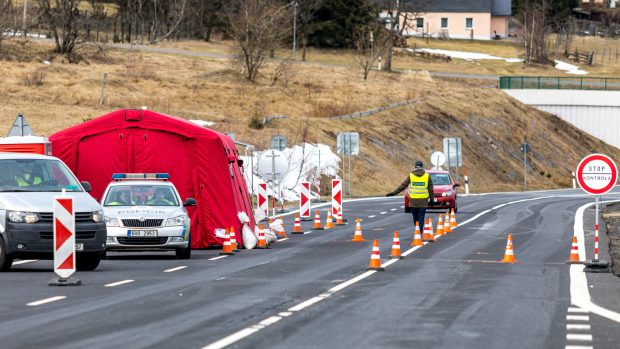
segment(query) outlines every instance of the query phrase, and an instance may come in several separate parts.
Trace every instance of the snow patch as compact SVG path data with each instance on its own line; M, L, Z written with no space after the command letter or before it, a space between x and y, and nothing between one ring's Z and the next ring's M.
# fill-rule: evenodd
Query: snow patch
M495 56L490 55L482 53L461 51L454 51L437 49L423 48L414 50L412 49L406 49L410 52L424 52L432 54L438 54L448 56L454 58L466 60L470 61L475 60L503 60L509 63L516 63L523 62L523 60L518 58L506 58Z
M216 123L214 122L202 120L188 120L191 122L199 126L204 127L210 127L214 125Z
M557 60L555 60L555 67L556 69L564 71L569 74L581 75L585 75L589 73L585 71L580 69L579 68L579 67Z

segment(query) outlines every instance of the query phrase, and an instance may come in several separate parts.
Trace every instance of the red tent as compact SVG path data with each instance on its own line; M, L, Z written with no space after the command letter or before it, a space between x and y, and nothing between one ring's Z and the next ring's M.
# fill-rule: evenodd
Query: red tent
M119 110L59 132L50 137L53 155L64 161L80 180L91 183L93 196L99 201L113 173L169 173L172 181L183 199L196 198L197 204L196 208L188 207L191 223L191 239L193 248L202 248L214 245L220 245L224 242L215 236L214 229L234 226L236 232L240 232L242 228L236 213L243 211L251 218L250 227L254 226L253 212L242 168L234 142L227 136L178 118L146 110ZM243 243L239 237L237 243Z

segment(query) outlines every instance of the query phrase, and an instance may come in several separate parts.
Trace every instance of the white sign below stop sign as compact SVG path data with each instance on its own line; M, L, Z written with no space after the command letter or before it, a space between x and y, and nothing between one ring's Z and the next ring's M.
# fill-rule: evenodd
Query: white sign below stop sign
M577 177L580 187L589 194L600 195L607 193L615 186L618 177L618 173L616 165L612 159L605 155L601 154L593 154L584 158L579 164L577 168Z

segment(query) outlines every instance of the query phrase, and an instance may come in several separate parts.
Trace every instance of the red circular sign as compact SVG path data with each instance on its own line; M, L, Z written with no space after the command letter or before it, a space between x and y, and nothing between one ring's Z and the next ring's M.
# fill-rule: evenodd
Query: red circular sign
M605 155L601 154L593 154L582 159L577 168L577 180L581 188L589 194L600 195L607 193L615 186L618 178L618 171L616 165L612 159Z

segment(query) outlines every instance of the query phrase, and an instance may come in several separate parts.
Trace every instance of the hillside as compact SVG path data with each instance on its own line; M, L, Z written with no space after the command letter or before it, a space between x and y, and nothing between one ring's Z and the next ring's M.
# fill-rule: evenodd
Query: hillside
M584 155L593 151L607 153L616 159L620 158L620 151L579 131L555 117L525 106L488 86L488 81L437 79L423 73L373 73L365 83L350 56L347 67L329 67L318 65L292 65L286 79L282 77L272 85L275 65L267 66L257 84L251 84L242 79L230 61L132 51L110 50L89 57L88 63L67 64L49 54L49 46L34 43L18 44L9 42L10 59L0 62L0 74L6 77L0 87L0 123L7 131L17 112L23 112L33 129L40 135L49 135L64 128L119 108L146 106L150 109L186 118L213 121L215 130L234 133L238 140L256 145L259 149L267 146L272 134L284 134L292 145L302 142L307 128L306 141L333 144L339 131L359 131L361 138L361 155L353 161L354 195L380 195L394 189L403 179L414 160L420 158L427 162L431 153L441 149L442 137L455 136L463 139L463 153L472 192L522 189L522 155L518 148L526 136L532 146L531 167L528 174L530 188L557 188L570 186L570 172ZM423 96L428 98L418 103L353 120L337 120L330 117L366 110L394 102ZM273 120L261 131L249 127L252 118L260 119L269 115L287 115L286 119ZM102 75L107 72L106 95L100 107Z

